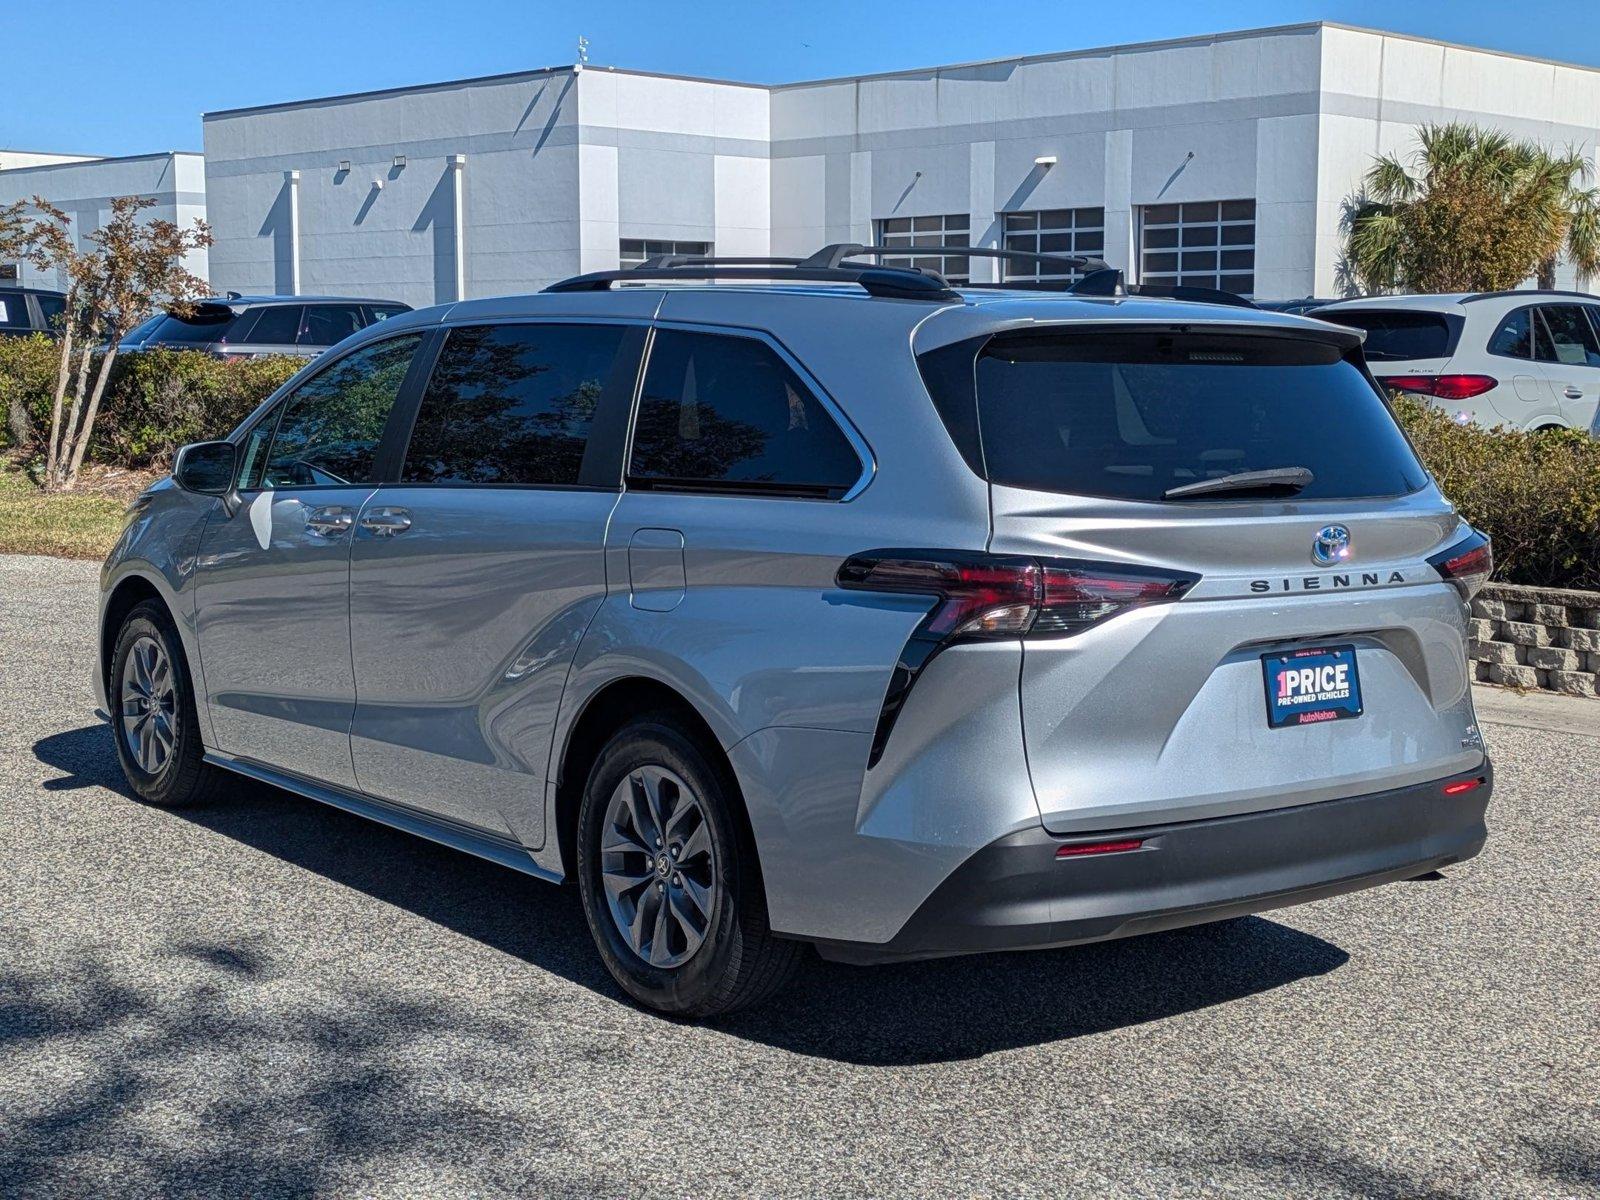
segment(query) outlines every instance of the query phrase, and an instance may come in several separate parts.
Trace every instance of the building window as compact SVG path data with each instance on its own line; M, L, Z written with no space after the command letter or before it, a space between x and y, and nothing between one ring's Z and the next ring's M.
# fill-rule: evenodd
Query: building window
M1100 257L1104 250L1104 208L1097 207L1003 213L1004 249L1041 253L1077 254ZM1083 273L1058 263L1034 263L1005 261L1003 279L1008 280L1079 280Z
M1223 290L1245 296L1254 294L1255 240L1255 203L1252 199L1144 206L1140 215L1141 283L1162 286L1196 286Z
M887 256L882 260L885 266L914 267L936 271L952 284L970 283L970 260L966 255L937 253L945 249L970 246L970 218L968 214L881 219L877 222L878 244L887 247L934 251L905 256Z
M619 246L620 269L627 269L639 266L649 259L667 255L677 255L695 257L709 257L712 253L712 243L645 239L621 239Z

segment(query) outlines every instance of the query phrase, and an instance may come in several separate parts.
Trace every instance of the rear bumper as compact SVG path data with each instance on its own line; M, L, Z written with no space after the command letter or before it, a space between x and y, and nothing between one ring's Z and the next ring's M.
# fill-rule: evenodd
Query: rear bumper
M1000 839L972 855L935 890L894 938L882 944L824 942L817 945L823 956L838 961L866 963L1002 950L1041 948L1124 937L1269 910L1412 877L1475 856L1486 840L1485 812L1492 790L1492 767L1487 757L1478 770L1400 789L1246 815L1063 837L1033 828ZM1140 839L1138 850L1058 859L1061 846ZM1446 784L1482 780L1480 785L1456 795L1444 794Z

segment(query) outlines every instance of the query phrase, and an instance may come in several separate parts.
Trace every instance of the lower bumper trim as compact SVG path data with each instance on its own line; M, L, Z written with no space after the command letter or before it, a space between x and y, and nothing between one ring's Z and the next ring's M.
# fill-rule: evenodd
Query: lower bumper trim
M1021 831L980 849L939 886L893 939L886 943L818 942L819 953L838 962L871 963L1003 950L1043 948L1118 938L1251 914L1409 878L1475 856L1486 840L1485 812L1492 792L1492 767L1487 758L1478 770L1417 785L1337 800L1209 820L1103 831L1064 838L1038 828ZM1112 840L1140 841L1138 848L1118 853L1057 857L1062 846ZM1447 795L1446 786L1470 780L1482 785Z

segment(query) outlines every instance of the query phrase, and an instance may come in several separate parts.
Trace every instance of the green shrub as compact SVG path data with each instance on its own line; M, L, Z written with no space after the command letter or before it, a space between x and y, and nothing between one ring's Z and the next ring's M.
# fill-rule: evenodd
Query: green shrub
M307 361L287 356L244 358L230 361L193 351L153 350L118 357L93 442L96 460L128 467L166 463L178 446L191 442L223 436Z
M227 360L192 351L158 350L117 356L90 447L91 460L107 465L135 468L165 464L177 448L185 443L224 435L306 362L302 358L282 356ZM31 441L36 448L47 438L58 359L58 344L40 335L25 338L0 338L0 406L7 416L7 445Z
M1600 442L1576 430L1528 433L1458 424L1439 409L1411 397L1396 396L1395 410L1428 469L1464 518L1493 538L1496 581L1536 586L1600 590Z
M58 370L58 348L55 342L41 333L25 337L0 337L0 410L4 423L0 431L0 446L17 446L48 435L49 408Z

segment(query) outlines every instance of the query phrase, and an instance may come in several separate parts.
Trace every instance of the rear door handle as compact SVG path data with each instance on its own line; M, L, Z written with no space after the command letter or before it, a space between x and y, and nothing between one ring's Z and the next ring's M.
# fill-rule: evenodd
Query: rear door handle
M412 523L409 512L403 508L391 507L378 507L363 513L359 522L362 528L379 537L392 537L402 533L409 529Z
M354 522L354 511L348 507L339 505L329 505L305 509L305 524L310 531L320 536L328 538L336 537L348 530Z
M1565 389L1565 394L1567 398L1576 399L1581 399L1584 395L1583 389L1575 385L1568 385Z

